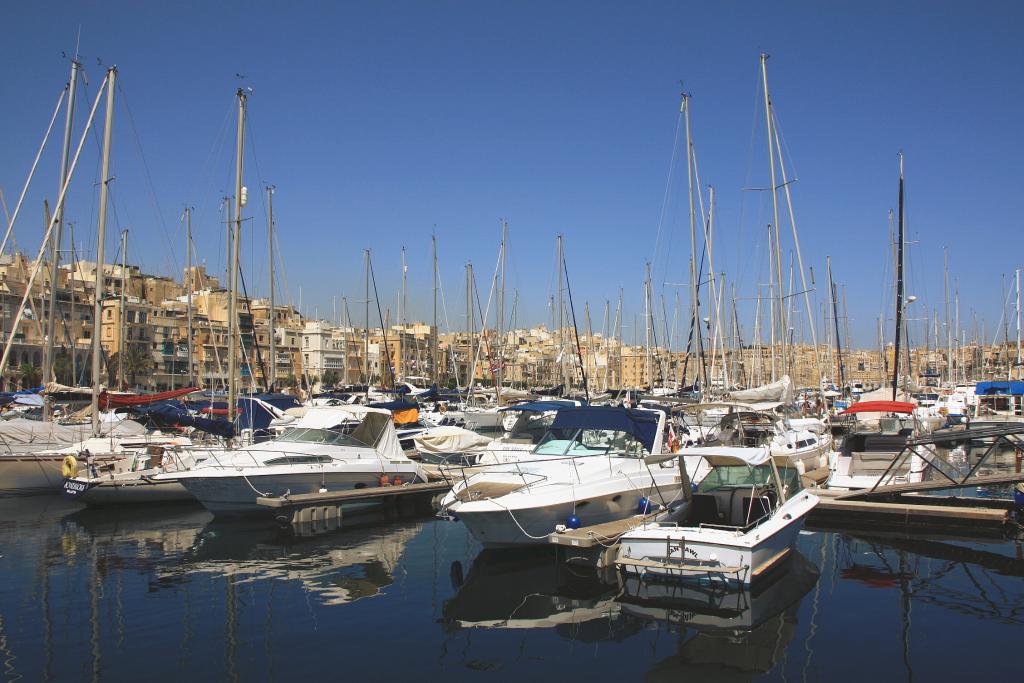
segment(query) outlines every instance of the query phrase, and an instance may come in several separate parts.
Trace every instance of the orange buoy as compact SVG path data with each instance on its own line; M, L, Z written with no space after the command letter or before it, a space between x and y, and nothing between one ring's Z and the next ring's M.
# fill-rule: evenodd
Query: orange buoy
M379 481L379 485L383 487L385 486L389 486L390 482L389 478L387 474L382 474Z
M402 485L402 481L400 476L396 475L393 480L393 485L396 486L400 486Z

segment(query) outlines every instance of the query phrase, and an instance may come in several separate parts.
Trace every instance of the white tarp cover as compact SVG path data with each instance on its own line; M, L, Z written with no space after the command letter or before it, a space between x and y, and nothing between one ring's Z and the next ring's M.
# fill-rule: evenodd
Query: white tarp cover
M36 443L69 444L80 442L92 435L92 428L90 423L70 425L19 418L0 421L0 437L7 446ZM122 420L115 422L101 422L100 430L103 435L124 436L132 436L144 434L146 430L144 426L131 420Z
M892 388L890 386L881 388L868 392L862 393L858 402L893 400L892 395ZM908 402L912 401L912 397L908 393L901 389L899 389L895 400Z
M360 421L369 413L378 413L390 416L390 411L359 405L339 405L337 406L317 406L311 407L301 415L294 425L297 428L324 429L330 428L347 421ZM294 415L297 409L288 409L287 414Z
M681 448L677 455L688 456L700 456L708 460L712 465L727 464L726 459L738 460L750 466L755 466L767 463L770 458L770 450L765 447L748 448L744 447L723 447L714 446L710 447Z
M452 426L442 426L430 429L413 438L417 451L422 453L439 454L457 453L462 454L482 454L492 439L472 431Z
M730 392L729 396L732 400L740 402L755 402L759 403L776 402L786 403L790 401L792 396L792 383L789 375L784 375L781 380L755 388Z

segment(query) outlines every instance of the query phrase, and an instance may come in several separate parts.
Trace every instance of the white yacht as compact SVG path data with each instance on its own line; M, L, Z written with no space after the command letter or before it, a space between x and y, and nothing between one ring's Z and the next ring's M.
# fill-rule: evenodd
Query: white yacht
M239 514L256 513L264 510L255 502L258 497L343 490L379 486L386 478L388 485L426 480L419 467L402 452L389 411L357 405L311 407L292 427L276 439L237 450L212 452L206 460L187 472L161 474L153 478L157 481L171 479L179 481L197 500L215 514ZM349 427L352 419L360 419L359 425L352 431Z
M547 536L561 527L589 526L633 516L639 511L665 510L668 515L678 510L683 500L683 480L673 464L651 466L645 459L654 454L661 454L666 420L665 412L606 406L562 408L530 456L515 463L493 466L458 481L442 502L441 512L461 520L485 548L547 543Z
M508 463L530 458L530 454L545 435L559 410L580 405L580 401L564 400L546 400L521 403L500 409L504 436L494 439L476 461L477 465L490 465Z
M679 456L700 456L697 468L709 467L689 501L684 519L681 523L650 522L628 531L620 538L616 566L627 575L742 584L747 585L764 576L791 555L807 514L818 504L818 498L801 488L800 477L794 467L783 468L784 477L767 448L706 447L680 451Z

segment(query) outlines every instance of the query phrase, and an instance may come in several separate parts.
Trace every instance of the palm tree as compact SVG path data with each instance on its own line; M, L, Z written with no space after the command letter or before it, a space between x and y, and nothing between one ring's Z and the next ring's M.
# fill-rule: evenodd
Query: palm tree
M117 352L108 359L107 367L111 386L115 384L115 378L119 380L119 384L123 386L136 386L138 378L148 376L153 370L152 359L147 351L147 347L143 344L131 344L125 350L122 359ZM117 376L118 368L120 368L123 376L119 378Z
M41 370L35 366L29 363L23 363L19 368L18 373L22 384L22 388L30 388L38 386L41 380Z

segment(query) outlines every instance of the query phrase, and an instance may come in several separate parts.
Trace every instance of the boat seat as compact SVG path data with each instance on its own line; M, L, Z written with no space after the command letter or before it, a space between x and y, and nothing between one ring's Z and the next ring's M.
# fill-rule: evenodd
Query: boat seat
M718 506L718 502L716 496L711 494L694 493L688 507L688 513L689 523L694 525L705 524L722 524L723 520Z

